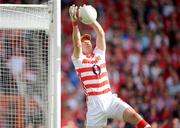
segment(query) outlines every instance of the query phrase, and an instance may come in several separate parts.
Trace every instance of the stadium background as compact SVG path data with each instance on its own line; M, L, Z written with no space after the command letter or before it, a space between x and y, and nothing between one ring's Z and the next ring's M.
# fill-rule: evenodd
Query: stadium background
M151 123L154 128L179 128L178 124L180 116L180 0L88 0L90 1L82 0L61 0L61 41L62 45L61 62L61 99L61 118L62 128L83 128L85 121L85 96L81 87L70 58L72 53L72 45L71 36L72 28L68 13L69 6L73 4L80 5L84 3L93 5L97 9L98 15L98 20L103 27L106 33L106 40L107 44L106 57L110 81L113 92L116 92L121 98L127 102L149 122ZM0 0L0 3L6 3L21 4L25 3L29 4L31 3L36 4L48 1L46 0ZM116 120L109 120L109 126L116 128L131 128L132 126ZM82 33L91 33L94 38L95 33L87 26L80 24L79 26Z

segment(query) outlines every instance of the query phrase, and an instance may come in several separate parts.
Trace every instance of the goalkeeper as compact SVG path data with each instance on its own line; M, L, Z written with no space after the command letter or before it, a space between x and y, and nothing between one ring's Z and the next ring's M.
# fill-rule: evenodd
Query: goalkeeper
M119 98L114 94L112 94L108 78L108 75L106 67L105 58L106 43L105 42L105 34L100 24L96 21L89 25L96 33L96 46L94 50L93 50L91 42L91 37L88 33L81 36L78 26L78 20L77 16L78 10L78 6L72 5L69 10L70 17L72 21L73 31L72 35L73 45L73 49L72 60L80 80L83 88L87 97L87 111L86 116L87 120L86 127L89 128L104 128L107 124L107 119L110 118L122 120L126 122L130 123L138 128L151 128L151 126L130 106Z

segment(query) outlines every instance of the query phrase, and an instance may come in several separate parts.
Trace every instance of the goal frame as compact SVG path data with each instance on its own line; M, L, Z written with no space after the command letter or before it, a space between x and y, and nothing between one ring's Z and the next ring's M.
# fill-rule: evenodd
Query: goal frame
M48 128L60 128L61 126L61 116L60 118L61 112L61 80L61 71L60 65L61 63L61 58L60 60L61 53L60 32L61 28L60 27L60 12L61 14L60 5L61 5L59 0L53 0L53 3L51 4L53 7L51 26L50 34L50 45L49 64L49 84L47 85L51 86L48 91L49 91L49 95L48 97L51 102L49 105L48 126Z

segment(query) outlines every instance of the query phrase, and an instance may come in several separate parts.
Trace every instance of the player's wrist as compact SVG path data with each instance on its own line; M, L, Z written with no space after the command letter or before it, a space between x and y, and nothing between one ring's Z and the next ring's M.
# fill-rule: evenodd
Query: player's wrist
M96 20L94 21L93 22L88 25L92 27L95 26L96 26L96 22L98 22Z
M72 21L72 25L73 27L78 26L78 22L76 21Z

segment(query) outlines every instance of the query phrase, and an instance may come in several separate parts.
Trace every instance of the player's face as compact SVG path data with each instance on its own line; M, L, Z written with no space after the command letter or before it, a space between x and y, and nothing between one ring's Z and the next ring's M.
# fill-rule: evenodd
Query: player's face
M87 53L92 53L92 45L90 41L88 40L84 40L82 43L82 49L84 53L89 54Z

